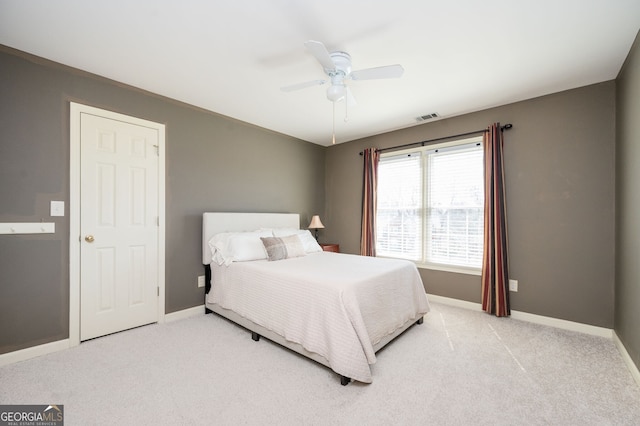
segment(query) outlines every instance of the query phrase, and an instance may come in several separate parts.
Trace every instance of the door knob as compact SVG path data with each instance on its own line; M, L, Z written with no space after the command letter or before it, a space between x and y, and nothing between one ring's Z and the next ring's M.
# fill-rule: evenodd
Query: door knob
M94 236L92 235L89 235L85 236L85 241L89 243L92 243L94 240Z

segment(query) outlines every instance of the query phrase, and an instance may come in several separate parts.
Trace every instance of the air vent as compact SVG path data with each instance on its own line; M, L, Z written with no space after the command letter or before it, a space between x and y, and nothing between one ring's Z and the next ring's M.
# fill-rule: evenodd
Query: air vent
M418 122L422 122L428 120L439 117L440 116L436 113L430 113L432 114L421 115L423 116L416 117L416 121Z

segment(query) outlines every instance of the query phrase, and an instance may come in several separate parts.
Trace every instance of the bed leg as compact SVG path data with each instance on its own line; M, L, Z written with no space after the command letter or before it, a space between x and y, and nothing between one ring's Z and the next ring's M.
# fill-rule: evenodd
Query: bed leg
M419 317L421 318L417 320L416 323L417 324L423 324L424 320L424 317Z
M208 314L210 314L214 312L208 308L205 307L205 315Z
M252 340L256 341L260 341L259 340L261 336L258 333L254 332L252 332L252 336L251 334Z
M340 375L341 384L342 386L346 386L352 380L348 377Z

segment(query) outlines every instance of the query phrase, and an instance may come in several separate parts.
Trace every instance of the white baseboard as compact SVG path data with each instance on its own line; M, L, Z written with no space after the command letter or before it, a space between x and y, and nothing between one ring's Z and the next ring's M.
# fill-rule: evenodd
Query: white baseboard
M636 383L640 386L640 371L628 353L624 345L617 335L614 330L550 317L543 316L511 310L511 318L529 322L558 328L612 339ZM477 311L482 311L482 304L451 298L428 294L428 299L434 302L456 307Z
M627 351L624 345L615 332L613 334L613 340L616 346L621 354L624 361L630 371L638 386L640 386L640 371L636 365Z
M32 347L3 354L0 354L0 366L7 365L44 355L60 351L65 350L71 347L70 339L66 339ZM197 306L165 315L164 320L167 322L174 321L200 315L204 315L204 305Z
M463 300L441 296L429 294L427 294L428 300L434 302L456 307L462 308L475 311L482 311L482 308L480 304Z
M200 305L194 307L170 313L165 315L165 322L169 322L189 318L195 316L201 315L205 315L205 310L204 305Z
M0 366L7 365L26 360L67 349L70 347L70 339L63 339L65 340L56 341L11 352L0 355Z
M612 338L614 330L606 328L565 320L512 310L511 313L511 318L529 322L582 333L608 338ZM478 303L470 302L446 297L428 294L428 299L434 302L477 311L482 311L482 306Z
M515 319L553 327L582 333L611 339L613 335L613 330L607 328L581 323L560 319L511 310L511 317Z

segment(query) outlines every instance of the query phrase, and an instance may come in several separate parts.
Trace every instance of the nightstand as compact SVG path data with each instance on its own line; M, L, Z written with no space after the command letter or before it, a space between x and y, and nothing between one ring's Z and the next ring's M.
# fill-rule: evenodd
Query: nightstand
M340 244L319 244L323 250L324 251L330 252L334 252L338 253L340 252L339 245Z

